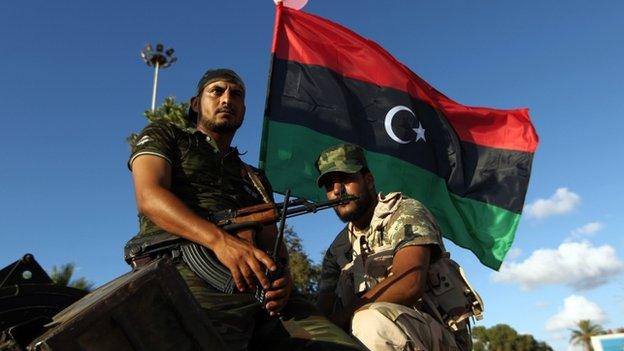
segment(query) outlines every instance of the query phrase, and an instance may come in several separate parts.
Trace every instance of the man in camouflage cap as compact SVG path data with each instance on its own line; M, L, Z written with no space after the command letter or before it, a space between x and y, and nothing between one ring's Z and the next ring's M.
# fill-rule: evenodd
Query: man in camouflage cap
M137 237L144 239L151 236L172 234L208 248L229 271L238 291L226 293L201 276L201 272L185 261L178 260L176 266L196 299L230 350L247 350L254 342L261 347L267 346L264 341L269 340L274 349L306 348L294 342L284 328L309 337L306 345L321 350L358 350L359 346L349 340L348 335L321 316L301 315L308 308L299 301L290 300L292 281L287 267L283 276L271 283L265 275L266 269L275 270L276 265L267 253L245 240L227 233L208 219L212 213L227 209L236 209L273 201L271 188L266 178L256 169L242 162L237 149L231 146L232 139L243 121L245 110L245 87L241 78L234 71L227 69L210 69L202 76L197 86L196 95L190 99L189 126L179 126L165 120L153 121L140 133L134 145L128 165L132 173L139 216L140 229ZM265 303L263 307L252 297L256 284L267 290ZM285 321L283 327L279 319L268 317L283 314L291 315L294 311L301 314ZM294 319L302 322L298 324L292 323ZM317 341L326 346L319 348ZM323 335L314 334L319 330Z
M323 258L318 306L326 316L352 334L370 350L459 350L453 334L420 307L425 289L429 264L439 259L444 251L440 231L431 214L421 203L396 192L385 195L376 192L374 178L369 169L362 148L351 144L342 144L330 148L322 152L316 162L318 173L317 186L324 187L328 199L335 199L342 194L355 195L358 199L335 208L336 215L347 225L337 236Z

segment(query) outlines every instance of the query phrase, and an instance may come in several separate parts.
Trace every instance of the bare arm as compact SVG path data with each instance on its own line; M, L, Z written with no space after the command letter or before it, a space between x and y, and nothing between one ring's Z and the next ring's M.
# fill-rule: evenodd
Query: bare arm
M393 259L393 264L390 275L384 280L368 291L351 306L345 306L344 310L330 317L335 323L344 328L348 326L351 318L357 309L368 303L377 302L388 302L406 305L412 305L416 303L423 293L429 265L430 254L431 248L427 246L408 246L399 250L395 255Z
M275 264L266 253L256 248L250 243L228 234L209 221L197 215L169 190L171 185L171 168L169 163L161 157L150 155L142 155L135 159L132 165L132 171L135 189L135 195L139 212L151 219L154 223L164 230L209 248L213 251L219 260L230 270L237 288L242 291L255 285L256 278L264 288L269 288L269 282L264 273L264 266L275 269Z

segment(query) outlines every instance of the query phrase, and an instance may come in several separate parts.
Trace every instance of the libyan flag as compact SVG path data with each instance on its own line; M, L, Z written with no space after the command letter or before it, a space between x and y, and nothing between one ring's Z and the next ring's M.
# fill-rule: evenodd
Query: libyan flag
M354 143L364 148L379 191L400 191L424 203L435 217L445 237L460 246L471 250L485 266L498 269L511 245L519 222L529 180L533 155L539 141L526 109L506 110L466 106L449 99L411 71L378 45L337 24L316 16L277 5L272 52L273 56L263 130L260 164L278 193L291 189L293 195L314 200L325 200L324 192L316 186L315 161L321 151L339 143Z

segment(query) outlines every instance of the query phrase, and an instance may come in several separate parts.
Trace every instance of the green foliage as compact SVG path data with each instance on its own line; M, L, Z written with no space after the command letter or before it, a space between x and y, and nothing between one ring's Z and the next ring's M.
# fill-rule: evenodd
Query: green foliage
M552 348L546 343L536 341L532 335L524 334L519 334L511 326L504 324L499 324L489 328L479 326L472 329L473 345L473 351L552 351Z
M145 110L143 114L150 122L158 120L167 120L183 128L188 127L189 123L187 119L187 115L189 106L189 102L176 102L173 96L165 97L163 104L157 107L153 112L150 110ZM131 145L133 145L139 135L133 133L125 139Z
M188 127L187 115L189 106L189 102L176 102L174 96L165 97L163 104L156 108L155 111L147 110L144 111L144 116L151 122L158 120L167 120L183 128Z
M301 240L297 233L294 231L292 227L286 226L284 233L285 242L289 252L289 264L293 280L294 287L302 294L311 300L315 300L315 296L318 291L318 284L320 276L320 266L313 263L312 261L304 251Z
M487 334L487 330L485 327L481 326L477 326L472 328L473 347L472 348L473 351L486 351L487 342L488 342Z
M49 275L55 284L65 286L71 287L87 291L91 291L94 284L90 282L83 277L81 277L72 281L72 277L75 270L75 265L72 263L67 263L59 267L53 266L51 271Z
M591 337L594 336L604 334L603 328L598 324L594 324L589 320L580 320L577 324L578 329L571 329L571 333L570 342L576 345L582 345L585 350L589 351L593 351L593 347L591 345Z

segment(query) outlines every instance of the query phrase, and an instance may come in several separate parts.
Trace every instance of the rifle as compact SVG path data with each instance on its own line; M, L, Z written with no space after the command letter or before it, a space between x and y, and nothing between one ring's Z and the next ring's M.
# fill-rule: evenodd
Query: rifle
M283 235L284 223L286 219L335 207L357 199L354 195L347 195L343 188L340 198L321 202L312 202L302 198L291 200L288 192L283 203L265 203L239 209L230 209L217 212L209 216L209 220L229 233L249 242L270 253L277 261L273 260L279 265L279 254L283 252L280 247ZM151 260L165 256L174 257L181 257L191 270L211 285L221 291L227 293L232 293L235 286L229 270L219 262L212 251L200 245L166 232L131 239L125 246L124 255L125 261L134 268L139 268ZM278 234L273 224L280 222L280 229ZM278 276L273 271L269 275L275 280ZM257 293L255 297L259 298L261 294Z
M273 261L277 267L276 271L271 271L267 268L265 271L265 275L270 283L283 276L285 264L279 261L281 250L281 245L283 240L285 225L286 215L281 215L278 230L278 234L275 239L273 251L269 253ZM255 290L254 297L264 308L266 299L266 289L265 289L258 285ZM290 197L290 188L286 192L282 208L282 213L286 213Z

